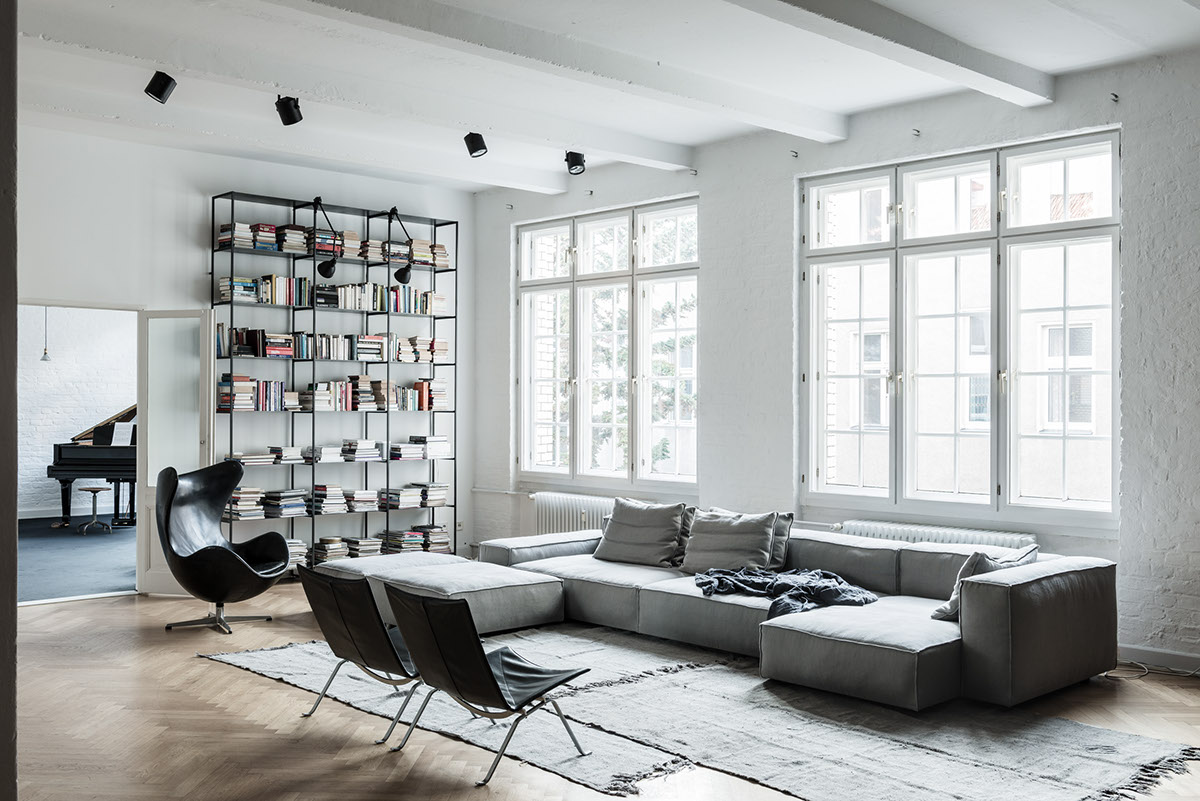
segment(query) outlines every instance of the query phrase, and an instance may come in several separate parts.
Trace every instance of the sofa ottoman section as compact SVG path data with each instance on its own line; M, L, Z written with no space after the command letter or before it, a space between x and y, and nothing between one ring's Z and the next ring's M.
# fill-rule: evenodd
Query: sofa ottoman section
M928 615L940 604L937 600L907 596L890 596L863 607L835 606L782 616L765 622L759 627L761 656L760 671L764 677L862 698L916 711L959 696L961 640L957 622L932 620Z
M638 633L756 657L758 653L758 625L766 620L771 599L739 594L704 596L691 575L647 585L640 589Z
M641 587L666 580L685 577L684 573L675 569L604 561L587 554L576 554L520 563L519 570L536 572L561 578L564 586L566 616L571 619L631 631L638 631L639 591Z

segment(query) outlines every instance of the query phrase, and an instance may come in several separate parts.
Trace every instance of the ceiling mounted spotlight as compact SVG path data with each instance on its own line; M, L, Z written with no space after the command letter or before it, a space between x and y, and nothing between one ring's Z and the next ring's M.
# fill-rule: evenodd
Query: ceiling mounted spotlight
M334 233L336 240L334 254L331 258L317 264L317 272L324 278L329 279L333 277L336 271L338 257L344 249L344 237L342 233L335 231L324 207L321 196L316 196L313 201L314 210L319 209L321 212L330 231ZM314 236L316 231L314 225Z
M283 125L288 126L298 123L303 119L300 109L298 99L290 96L286 97L277 95L277 100L275 106L278 114Z
M177 85L175 80L169 75L160 71L156 71L146 86L144 91L146 95L162 104L166 103L170 95Z
M584 154L573 151L566 151L565 160L568 166L568 172L572 175L579 175L585 172L585 159Z
M469 155L473 158L477 158L485 155L488 151L484 138L480 133L472 132L466 135L464 139Z

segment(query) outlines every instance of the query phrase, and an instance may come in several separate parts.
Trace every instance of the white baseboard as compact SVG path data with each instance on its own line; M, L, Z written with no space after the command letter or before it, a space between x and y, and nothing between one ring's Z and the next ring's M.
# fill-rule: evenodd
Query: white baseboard
M1134 646L1118 645L1118 651L1120 660L1142 663L1149 666L1170 668L1189 672L1200 668L1200 655L1167 650Z
M20 509L18 513L18 519L57 518L61 517L61 505L57 504L51 507ZM72 517L91 517L91 507L90 502L86 504L72 504L71 511ZM113 512L111 499L107 504L102 502L98 502L98 515L110 516Z

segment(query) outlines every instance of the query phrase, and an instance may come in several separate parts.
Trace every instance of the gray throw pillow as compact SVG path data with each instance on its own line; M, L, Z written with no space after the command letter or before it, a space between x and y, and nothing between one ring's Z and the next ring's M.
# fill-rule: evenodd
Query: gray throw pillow
M959 614L961 585L964 580L973 576L1036 562L1038 556L1039 546L1035 544L1026 547L1009 556L995 558L981 552L974 552L965 562L959 572L950 599L933 611L931 618L939 620L958 620Z
M696 507L688 506L683 514L679 539L675 554L672 559L671 563L673 567L678 567L681 565L685 555L687 542L690 535L690 531L697 509Z
M626 498L617 498L611 518L603 531L601 540L593 556L601 560L670 568L677 549L686 505L682 503L668 505L650 504Z
M790 533L794 520L794 513L777 513L772 542L771 560L766 569L780 571L785 567L787 550ZM710 511L727 516L740 514L718 507L710 507Z
M766 568L771 559L775 525L777 514L773 512L761 515L744 515L697 511L694 516L681 568L685 573L696 574L712 569Z

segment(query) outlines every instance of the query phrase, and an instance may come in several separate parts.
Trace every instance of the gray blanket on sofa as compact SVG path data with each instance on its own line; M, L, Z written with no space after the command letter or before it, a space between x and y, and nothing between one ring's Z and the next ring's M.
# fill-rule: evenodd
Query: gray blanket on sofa
M695 576L695 582L705 596L735 593L774 598L768 610L768 619L787 614L807 611L821 606L840 605L865 605L878 600L876 595L861 587L850 584L835 573L817 569L798 569L780 572L758 569L742 568L737 570L711 569Z

